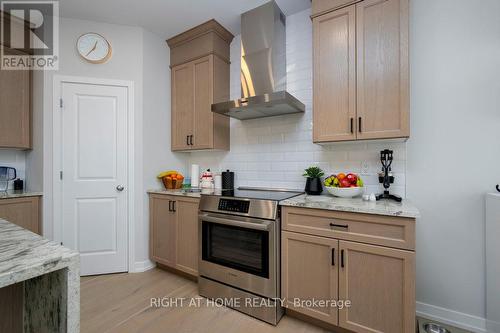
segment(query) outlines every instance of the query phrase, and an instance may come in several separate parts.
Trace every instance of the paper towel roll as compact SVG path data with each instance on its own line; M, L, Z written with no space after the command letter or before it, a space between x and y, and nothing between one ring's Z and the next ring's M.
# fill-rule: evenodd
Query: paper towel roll
M191 167L191 187L195 188L199 188L200 169L199 165L195 164L192 164Z

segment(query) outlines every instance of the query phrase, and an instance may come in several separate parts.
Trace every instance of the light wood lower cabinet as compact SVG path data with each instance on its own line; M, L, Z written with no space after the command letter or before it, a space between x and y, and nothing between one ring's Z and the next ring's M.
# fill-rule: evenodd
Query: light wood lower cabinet
M199 199L195 198L186 198L178 196L174 196L150 194L150 257L152 261L171 267L195 276L198 274L198 213Z
M338 240L331 239L283 231L282 236L282 298L286 299L288 308L292 309L298 312L334 325L338 325L338 312L336 308L330 307L305 307L295 301L306 300L318 300L323 301L336 300L338 296Z
M351 213L341 216L354 223L358 217L360 224L355 226L351 223L339 233L335 230L339 224L338 214L347 214L323 210L283 207L282 254L282 297L287 300L286 307L307 316L354 332L365 333L415 333L415 251L403 249L414 242L414 232L407 235L406 242L389 244L404 247L399 249L387 246L362 243L372 241L377 242L378 227L383 224L384 217ZM351 305L340 308L328 306L312 307L303 302L299 307L296 298L304 301L321 300L330 300L349 301ZM400 226L404 222L413 228L414 219L403 218L399 221L394 221L395 217L386 217L386 225ZM325 231L322 222L330 216L331 232Z
M385 332L390 333L406 332L411 333L415 332L415 256L413 252L346 241L339 241L340 254L343 260L339 273L339 299L350 300L352 305L339 310L339 326L356 332L365 333Z
M41 204L40 203L40 197L36 196L37 197L25 197L5 199L0 199L0 218L20 226L35 233L41 234L42 232L41 228L40 213Z

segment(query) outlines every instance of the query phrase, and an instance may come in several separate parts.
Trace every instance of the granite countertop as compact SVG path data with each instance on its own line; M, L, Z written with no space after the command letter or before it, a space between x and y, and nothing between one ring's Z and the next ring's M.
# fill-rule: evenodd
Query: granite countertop
M0 192L0 200L3 199L8 199L26 197L42 196L43 194L42 192L38 192L20 191L9 190L6 192Z
M364 201L360 198L339 198L327 195L314 196L303 194L280 202L280 206L285 206L320 209L336 211L360 213L401 217L416 218L420 216L417 208L408 200L404 200L400 203L388 200L383 200L375 202L370 202Z
M183 196L197 198L201 198L201 192L190 192L180 189L172 190L168 190L165 189L161 190L148 190L147 193L151 194L170 195L179 196Z
M71 250L5 220L0 219L0 288L19 282L23 281L58 270L79 262L79 256L78 252Z

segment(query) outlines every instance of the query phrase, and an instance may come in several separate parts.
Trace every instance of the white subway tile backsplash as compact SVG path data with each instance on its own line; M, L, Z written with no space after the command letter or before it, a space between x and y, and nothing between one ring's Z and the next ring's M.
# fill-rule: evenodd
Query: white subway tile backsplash
M310 18L310 10L287 17L287 90L306 105L306 114L295 114L284 116L242 121L231 118L231 152L191 152L188 162L199 164L202 169L211 168L213 172L228 169L235 171L235 186L248 186L299 189L304 189L305 180L302 174L304 169L312 165L317 165L324 169L326 175L342 172L358 172L365 182L365 193L379 193L384 189L378 182L377 174L381 169L379 151L387 148L394 150L393 172L397 178L390 191L404 197L406 185L406 143L390 141L351 142L317 145L312 142L312 102L313 98L312 85L312 26ZM230 95L232 99L240 98L240 36L236 36L231 44Z

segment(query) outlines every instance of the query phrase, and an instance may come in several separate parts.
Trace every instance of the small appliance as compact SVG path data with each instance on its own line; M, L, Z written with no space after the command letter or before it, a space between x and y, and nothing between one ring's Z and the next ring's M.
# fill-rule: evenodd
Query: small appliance
M379 182L383 184L384 189L385 189L383 193L376 196L377 200L385 199L389 199L398 202L402 201L402 197L392 194L390 194L389 189L392 183L394 183L394 178L391 167L393 160L393 151L386 149L380 152L380 158L382 166L382 172L379 173Z
M0 191L6 192L8 188L9 182L10 181L15 180L17 177L17 173L15 168L10 167L0 166Z

